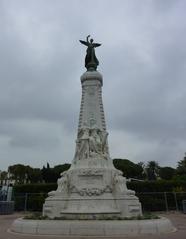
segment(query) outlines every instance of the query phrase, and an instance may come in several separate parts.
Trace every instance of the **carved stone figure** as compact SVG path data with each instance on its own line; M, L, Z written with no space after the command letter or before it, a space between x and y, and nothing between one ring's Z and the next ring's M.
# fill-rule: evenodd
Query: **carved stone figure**
M108 134L106 131L101 131L99 132L102 144L102 153L105 155L109 154L108 153L108 146L107 142Z
M121 172L117 172L119 173L115 174L114 179L114 190L116 194L120 194L133 195L135 194L134 191L130 190L127 189L126 182L126 178L122 176L122 173Z
M64 173L61 173L61 179L60 177L57 181L58 186L57 191L58 192L68 193L68 185L69 181L68 183L68 177L66 172L62 172Z
M96 70L98 65L99 65L99 62L95 54L95 49L93 49L102 45L98 43L93 43L93 39L90 39L90 42L89 39L90 35L88 35L86 39L86 41L80 40L80 42L86 46L87 46L87 49L86 54L87 52L85 59L85 67L86 67L88 71Z
M107 158L108 154L108 150L107 139L108 133L105 131L101 131L100 129L96 128L84 128L79 131L78 136L76 142L76 151L75 153L74 160L78 160L85 159L91 157L96 157L97 155L102 156L105 158Z
M101 148L102 150L102 143L100 137L98 133L98 129L95 128L91 130L91 134L89 139L90 149L90 153L102 154L100 153L102 153Z
M75 160L78 159L78 160L88 158L89 156L89 130L88 128L85 128L81 129L81 130L78 135L78 138L76 142L76 149L75 156Z
M49 194L47 195L51 197L56 195L60 193L64 193L62 194L64 195L68 194L69 182L67 174L68 175L66 172L62 172L64 173L61 173L61 179L60 177L57 181L58 187L56 191L52 191L48 193Z

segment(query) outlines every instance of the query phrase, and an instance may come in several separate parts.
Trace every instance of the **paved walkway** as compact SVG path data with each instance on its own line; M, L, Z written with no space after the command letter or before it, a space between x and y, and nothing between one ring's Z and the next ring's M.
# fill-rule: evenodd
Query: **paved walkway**
M15 219L22 216L19 214L15 214L13 215L0 215L0 239L45 239L62 238L77 239L94 238L98 239L109 238L113 238L111 237L72 237L42 236L29 236L14 234L6 231L8 230L8 229L11 225L14 219ZM177 231L173 233L157 235L150 235L150 239L186 239L186 214L176 213L167 213L169 214L164 214L164 216L168 217L172 222L177 229ZM145 235L147 236L139 237L130 237L130 239L149 239L149 235ZM113 239L115 238L120 239L128 239L125 237L114 237Z

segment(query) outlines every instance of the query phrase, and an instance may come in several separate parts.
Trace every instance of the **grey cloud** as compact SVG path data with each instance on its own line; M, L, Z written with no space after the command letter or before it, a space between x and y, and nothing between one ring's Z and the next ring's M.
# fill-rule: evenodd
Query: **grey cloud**
M104 76L103 97L108 128L110 135L110 150L113 156L128 157L136 161L158 159L161 163L165 162L170 165L177 160L185 151L186 108L185 104L186 94L186 56L185 43L186 39L185 6L185 1L108 1L87 1L56 1L40 0L27 2L23 0L13 1L5 0L0 2L0 84L0 158L4 159L1 167L6 167L11 163L30 163L35 166L40 165L48 160L53 163L70 162L73 157L81 94L80 75L85 71L84 64L85 49L77 41L90 34L103 45L96 51L100 64L98 69ZM40 164L33 160L40 158ZM128 147L123 147L123 141Z

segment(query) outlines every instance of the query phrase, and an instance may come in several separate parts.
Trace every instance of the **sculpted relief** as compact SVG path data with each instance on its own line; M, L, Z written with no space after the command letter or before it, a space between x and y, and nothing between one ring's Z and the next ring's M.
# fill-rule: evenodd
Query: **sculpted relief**
M67 195L69 192L69 179L68 174L67 172L63 172L62 174L61 172L61 176L57 181L58 186L56 191L52 191L48 193L49 196L53 196L60 193L63 193L63 195Z
M77 141L76 140L76 145L75 160L79 160L94 157L101 156L105 158L107 158L108 154L108 148L107 139L108 133L97 128L83 128L79 131Z
M129 196L134 196L135 194L135 192L131 190L127 189L126 182L126 178L122 176L122 173L121 172L117 170L117 174L116 172L113 178L113 186L115 193L120 195L122 194L131 195Z
M93 187L95 188L89 188L87 187L79 189L76 187L73 188L74 192L78 193L81 196L98 196L106 192L110 192L108 193L112 192L111 187L107 185L108 186L106 186L103 188Z

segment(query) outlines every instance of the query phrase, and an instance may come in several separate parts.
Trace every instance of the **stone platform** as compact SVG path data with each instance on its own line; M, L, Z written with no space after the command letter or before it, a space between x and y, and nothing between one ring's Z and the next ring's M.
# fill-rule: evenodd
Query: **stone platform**
M168 233L176 231L169 219L163 217L159 219L145 220L85 220L29 220L20 218L14 221L10 230L12 232L21 234L42 235L49 235L72 236L138 236L148 234L155 234Z
M103 219L110 218L115 219L119 217L135 217L142 215L141 206L138 199L135 195L135 192L127 189L126 184L126 180L120 171L113 168L113 165L109 166L107 160L102 159L100 162L105 162L106 167L94 167L86 164L89 160L84 161L84 160L79 161L75 166L73 165L68 171L63 173L61 178L58 181L58 189L49 193L49 197L45 199L45 203L43 206L43 216L46 216L52 219L58 218L63 219ZM93 157L90 163L94 162Z

